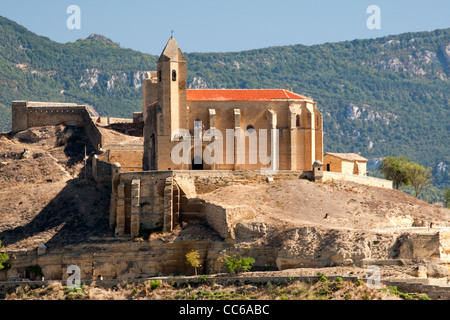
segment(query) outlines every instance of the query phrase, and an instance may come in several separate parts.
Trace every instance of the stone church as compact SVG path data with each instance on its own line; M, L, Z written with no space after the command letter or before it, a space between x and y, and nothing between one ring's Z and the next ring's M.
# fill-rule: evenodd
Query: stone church
M317 104L311 99L286 89L187 89L187 62L173 36L169 40L157 62L157 71L148 72L147 77L144 81L143 91L144 143L143 170L171 170L300 170L311 171L314 161L323 161L323 138L322 115L317 109Z

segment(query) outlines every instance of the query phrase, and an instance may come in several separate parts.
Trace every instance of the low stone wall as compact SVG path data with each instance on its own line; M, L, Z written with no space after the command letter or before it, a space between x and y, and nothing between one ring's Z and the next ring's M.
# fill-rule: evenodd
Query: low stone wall
M373 177L356 175L350 174L345 174L334 172L324 171L323 174L322 182L335 181L348 181L370 186L377 187L392 189L393 187L393 182L389 180L381 179Z
M235 239L234 228L240 221L256 218L256 215L253 209L248 207L228 207L210 203L204 203L204 210L206 215L206 219L208 223L213 229L219 233L221 237L227 240L231 240Z
M168 243L158 240L139 242L114 240L115 241L65 246L63 249L56 249L48 248L44 254L38 255L36 250L22 253L18 252L13 253L14 257L11 261L11 269L0 272L1 280L20 279L25 278L26 267L39 265L44 275L44 280L67 280L70 274L66 273L68 266L74 265L80 268L82 281L96 280L100 274L106 280L124 280L170 274L194 275L194 269L186 264L186 254L194 249L199 252L202 267L197 271L202 274L218 271L213 268L219 253L229 247L226 242L213 242L205 240L189 241L176 241Z
M419 292L423 294L427 294L431 299L439 299L446 300L450 299L450 286L446 286L430 285L419 283L413 282L413 280L409 280L412 282L403 281L387 280L381 280L381 283L387 286L396 286L399 292L406 293L415 293Z
M119 185L123 192L123 196L120 200L123 205L120 209L124 211L119 214L125 216L125 225L120 227L118 230L124 230L125 234L129 234L128 222L131 214L131 183L134 179L139 180L140 187L139 202L140 223L144 227L149 229L164 227L164 220L170 230L174 225L170 223L171 227L167 224L170 220L176 222L177 218L172 217L173 212L181 214L183 208L177 208L173 210L172 206L180 204L180 201L174 201L170 195L165 194L166 187L166 179L171 178L185 181L199 188L200 191L209 191L201 189L202 187L213 188L230 184L254 181L263 182L270 178L275 180L280 179L296 179L313 177L312 172L306 171L281 171L273 175L262 174L258 171L226 171L222 170L212 171L145 171L133 172L135 171L124 172L120 164L116 169L112 168L112 188L110 212L110 227L117 228L119 191ZM170 188L170 190L179 192L180 188Z
M106 151L98 156L100 160L111 163L121 163L121 172L135 172L142 171L143 145L112 145L108 144L103 146Z
M103 126L112 124L121 123L132 123L134 122L133 119L127 118L118 118L112 117L102 116L100 117L96 117L95 120L96 123Z
M98 155L94 155L92 158L92 175L94 179L96 182L107 183L109 184L111 182L112 174L112 164L106 161L103 161L98 158Z

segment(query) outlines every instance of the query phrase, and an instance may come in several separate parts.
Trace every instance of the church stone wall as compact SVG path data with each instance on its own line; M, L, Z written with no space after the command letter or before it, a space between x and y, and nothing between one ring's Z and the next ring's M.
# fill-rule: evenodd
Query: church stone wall
M180 164L173 163L170 156L173 149L178 145L180 141L170 141L170 135L159 135L158 122L162 115L152 108L158 108L157 104L144 110L146 122L144 133L144 170L152 169L165 170L188 170L192 167L191 163L194 156L194 121L201 121L203 137L206 130L214 128L220 131L223 140L222 163L215 162L209 166L204 162L204 169L221 170L258 170L270 167L270 163L261 159L259 149L260 129L266 130L267 144L263 154L270 156L272 152L271 147L271 128L276 128L278 132L278 162L277 166L279 170L312 170L312 163L316 160L322 160L323 140L321 129L315 129L315 125L303 125L308 121L307 117L296 127L295 118L293 123L288 101L188 101L186 123L180 125L180 129L186 129L190 134L192 138L190 160ZM231 161L227 161L227 147L230 143L226 136L228 130L241 130L245 135L248 127L254 128L257 134L256 143L250 143L249 135L242 137L241 142L245 156L244 161L237 161L237 149L238 141L236 137L233 141L234 145ZM150 135L157 134L157 140L155 148L156 166L149 165L151 155ZM306 102L297 102L299 108L306 114ZM211 141L202 141L202 155L206 147L211 144ZM256 161L251 161L250 153ZM274 119L268 114L272 112Z

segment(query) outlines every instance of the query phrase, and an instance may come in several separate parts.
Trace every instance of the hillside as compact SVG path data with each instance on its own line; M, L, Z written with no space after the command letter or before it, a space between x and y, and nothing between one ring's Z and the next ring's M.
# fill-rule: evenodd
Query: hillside
M450 52L450 28L429 32L409 33L368 40L357 40L311 46L296 45L226 53L187 53L188 67L188 87L193 88L285 88L288 84L295 92L313 97L324 116L324 150L331 152L356 152L370 159L376 159L389 155L403 154L425 166L434 168L435 182L441 188L449 186L449 156ZM130 117L132 112L141 110L141 88L144 71L154 70L157 57L123 48L103 36L97 35L71 43L61 44L36 35L10 20L0 17L0 131L10 130L10 106L12 100L42 100L74 102L92 105L100 115Z
M43 127L25 131L13 136L6 134L0 134L0 202L2 206L0 210L0 239L4 244L9 243L19 250L31 250L44 241L48 245L61 245L68 242L79 241L86 241L89 237L109 234L108 225L109 191L83 179L84 173L83 169L84 146L89 144L82 128L58 126L54 127Z
M236 238L246 246L253 245L258 247L273 246L284 249L288 252L299 250L308 256L316 245L320 247L322 258L329 254L336 260L342 255L353 255L368 254L385 256L395 237L391 234L397 231L394 227L428 226L432 220L438 227L448 227L450 210L428 204L400 191L366 186L348 182L315 183L300 179L275 181L269 184L254 180L249 176L240 183L233 185L222 185L216 181L203 181L196 186L198 197L208 202L229 207L246 206L253 208L258 218L241 223L236 230ZM91 238L112 236L108 227L109 189L90 180L84 180L83 160L86 137L82 128L57 126L34 128L13 135L5 134L0 135L0 201L3 205L0 211L0 237L7 250L34 250L41 242L57 247L68 244L89 242ZM207 228L193 224L188 224L167 237L173 239L209 238L213 241L220 241L216 233ZM378 239L385 240L372 253L368 253L365 242ZM291 241L300 234L310 245L306 247L298 247L298 243ZM112 131L109 135L124 139L119 133ZM326 213L331 214L327 220L323 218Z
M377 290L351 281L319 280L318 275L367 278L367 267L361 261L394 261L380 267L383 279L411 282L418 281L419 269L426 273L426 283L441 286L448 281L448 268L434 259L436 231L448 227L450 210L423 202L400 191L343 182L312 182L304 179L278 180L268 183L248 174L234 184L208 177L194 181L198 198L213 205L249 207L256 213L254 217L235 217L226 223L227 229L233 230L234 240L225 239L218 230L202 220L186 219L172 233L152 229L136 238L114 237L109 225L109 185L84 179L84 146L89 143L82 127L49 126L29 129L16 134L0 133L0 240L19 268L29 256L33 259L39 244L44 243L47 249L38 264L45 266L47 258L54 263L63 250L65 262L77 258L77 264L94 269L93 256L106 255L108 260L116 260L128 266L119 276L129 277L133 260L123 256L122 249L139 258L138 253L152 251L152 263L158 265L166 261L176 265L180 259L185 266L184 256L166 255L172 250L177 253L184 245L191 249L196 243L207 242L212 249L208 255L208 260L219 261L219 256L232 250L254 257L258 260L256 268L243 276L255 277L255 285L245 283L242 291L235 285L214 284L198 283L198 277L190 277L196 281L195 296L191 296L191 286L185 289L164 283L160 289L146 288L146 276L141 276L123 287L122 278L112 278L113 289L100 280L100 286L93 282L72 294L59 282L26 282L22 285L3 286L0 291L0 299L201 299L378 299L421 299L423 287L414 287L413 295L403 295L387 283ZM415 247L411 240L417 231L428 240L425 252ZM289 282L274 286L275 280L259 284L264 277L275 279L280 276L289 277ZM124 140L137 138L110 131L108 138ZM316 277L316 281L303 283L294 281L294 277ZM417 249L422 259L410 259ZM219 272L217 282L226 275ZM428 228L431 221L435 223L435 228ZM162 252L157 248L167 245ZM96 271L101 266L95 261ZM331 215L324 220L325 212Z

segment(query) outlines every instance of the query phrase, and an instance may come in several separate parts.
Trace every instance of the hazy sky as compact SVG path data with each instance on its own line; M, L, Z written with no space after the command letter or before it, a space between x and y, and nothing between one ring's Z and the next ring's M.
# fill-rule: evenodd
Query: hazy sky
M303 44L307 45L357 39L371 38L407 32L428 31L450 27L450 0L323 0L229 0L225 1L205 0L126 0L39 0L0 0L0 15L15 21L35 33L62 43L75 41L80 38L85 38L94 33L105 35L122 46L143 52L159 55L173 30L175 38L184 52L226 52L294 44ZM77 5L80 9L80 29L69 30L66 22L71 15L66 9L71 5ZM380 29L369 29L366 24L372 13L365 12L370 5L377 5L380 9Z

